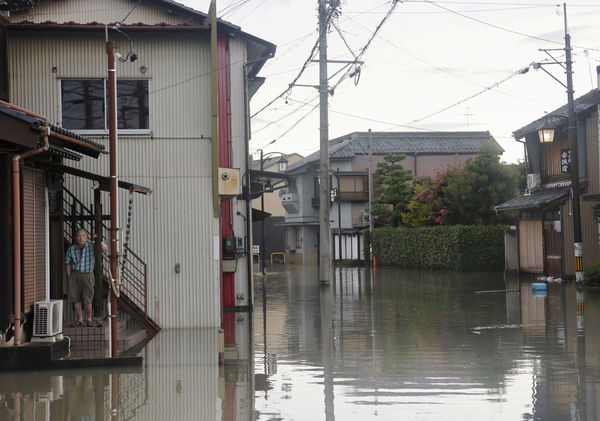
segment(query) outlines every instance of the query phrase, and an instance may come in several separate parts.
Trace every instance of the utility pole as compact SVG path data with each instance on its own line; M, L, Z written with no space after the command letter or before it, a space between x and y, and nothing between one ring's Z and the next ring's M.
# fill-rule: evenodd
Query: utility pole
M327 0L318 0L319 30L319 83L320 105L320 160L319 187L320 191L319 224L320 229L319 244L319 282L325 284L329 284L332 270L331 257L330 203L329 163L328 140L328 93L327 54L327 35L328 15Z
M339 166L336 171L337 192L336 196L338 208L338 234L339 256L339 260L342 261L342 239L341 235L342 231L341 210L341 200L340 193L341 195L340 175L340 171Z
M111 275L110 302L110 319L111 357L113 358L117 357L117 288L119 288L118 281L118 250L119 246L118 231L118 199L117 195L118 181L117 141L116 76L116 72L114 48L114 43L108 39L108 28L106 28L106 44L108 71L108 115L109 137L110 165L110 176L109 180L110 194L110 216L111 220L110 229L110 271Z
M566 69L568 104L568 137L571 153L571 161L570 166L573 202L574 253L575 259L575 265L576 281L579 282L583 281L583 249L581 225L580 199L579 178L578 152L577 137L577 124L574 103L574 94L572 76L572 66L570 36L568 32L566 3L564 3L565 52L566 56Z
M261 210L262 214L261 227L261 232L260 255L260 261L261 273L266 276L266 261L265 263L266 255L266 242L265 227L264 206L264 184L261 189L263 190L261 193ZM262 174L264 167L264 156L262 148L260 154L260 170Z
M372 204L373 198L373 180L372 157L372 133L371 129L368 130L369 150L369 172L368 176L369 190L369 233L372 234L373 228Z

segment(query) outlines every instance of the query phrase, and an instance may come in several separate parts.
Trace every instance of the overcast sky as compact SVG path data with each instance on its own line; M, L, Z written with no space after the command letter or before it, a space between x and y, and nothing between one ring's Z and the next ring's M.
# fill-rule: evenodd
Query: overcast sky
M329 103L329 139L355 131L418 131L422 129L435 131L488 130L506 151L501 159L511 163L523 158L523 147L512 138L512 132L566 103L566 89L540 69L508 78L533 62L550 59L541 49L564 48L564 16L561 4L529 0L429 1L400 1L365 53L359 80L345 79L336 89ZM283 91L296 76L318 38L317 0L218 0L218 16L241 27L245 31L278 45L276 56L267 62L260 74L267 80L250 103L254 114ZM264 147L265 152L274 151L307 155L319 148L319 111L317 98L318 92L313 88L295 87L286 98L279 99L252 119L251 152ZM600 64L600 1L576 0L567 4L568 23L573 47L575 98L597 87L596 66ZM388 0L341 0L340 16L334 21L355 55L363 48L392 5ZM329 59L350 60L354 58L336 29L328 33ZM318 63L312 63L297 83L318 85ZM184 0L185 4L205 12L209 9L207 0ZM566 82L564 70L558 64L545 67L561 80ZM329 64L329 76L341 69L340 64ZM564 62L564 50L550 52ZM331 79L330 84L336 84L343 72ZM440 111L463 100L459 105Z

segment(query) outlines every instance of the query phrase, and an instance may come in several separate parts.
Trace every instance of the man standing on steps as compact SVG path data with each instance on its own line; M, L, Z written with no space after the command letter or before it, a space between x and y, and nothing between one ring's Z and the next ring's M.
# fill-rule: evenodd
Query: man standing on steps
M68 292L69 300L74 303L74 308L76 313L77 319L72 325L72 327L80 327L84 325L82 310L82 301L84 307L86 318L86 326L93 326L92 315L92 301L94 293L94 285L95 281L93 272L95 263L94 246L94 242L88 240L87 232L82 228L76 231L75 242L68 250L66 254L66 271L68 283ZM101 244L103 252L107 251L107 245L103 241Z

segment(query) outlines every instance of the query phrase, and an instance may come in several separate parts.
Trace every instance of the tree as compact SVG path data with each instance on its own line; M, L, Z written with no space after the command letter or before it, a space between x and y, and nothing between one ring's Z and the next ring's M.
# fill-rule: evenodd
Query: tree
M406 212L406 207L413 194L413 190L410 181L412 181L412 172L404 167L399 163L407 157L402 154L386 154L382 163L378 163L376 173L377 177L376 182L380 186L374 190L381 195L373 201L373 215L377 217L391 225L396 226L402 223L402 213Z
M424 177L416 180L414 188L415 194L407 206L407 210L402 216L404 223L412 227L425 226L443 225L447 223L447 218L450 206L445 199L445 188L451 183L462 175L464 168L460 163L452 165L448 165L445 171L437 171L433 177Z
M498 150L490 144L485 144L476 156L467 162L464 167L464 171L448 183L444 190L444 196L443 201L448 210L446 221L451 224L481 224L485 225L502 222L500 218L494 211L495 206L512 198L519 194L519 180L517 172L507 165L500 162Z

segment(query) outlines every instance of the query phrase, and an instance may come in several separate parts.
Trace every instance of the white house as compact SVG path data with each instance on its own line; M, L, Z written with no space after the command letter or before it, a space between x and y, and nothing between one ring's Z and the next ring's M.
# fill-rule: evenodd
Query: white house
M4 74L9 102L48 117L51 123L87 137L108 148L106 85L107 65L105 26L123 22L117 29L108 29L108 38L115 42L122 60L117 65L119 148L118 175L132 182L150 188L154 194L147 199L133 198L129 246L147 265L146 314L164 328L220 327L223 307L249 308L252 304L252 273L249 249L251 242L251 216L246 198L247 151L248 131L247 120L249 99L263 81L257 74L266 61L274 55L275 45L243 32L238 26L218 20L217 63L217 110L212 106L211 26L206 14L169 0L148 0L137 3L127 0L49 0L36 2L20 2L30 7L6 13L0 37L0 63L7 63ZM214 224L213 204L213 142L219 151L218 167L231 168L221 179L230 183L233 193L220 199L220 227ZM63 185L85 204L93 203L93 191L88 182L66 175ZM108 159L75 163L74 168L108 176ZM124 239L129 197L127 192L119 192L120 234ZM218 120L218 137L212 126Z

